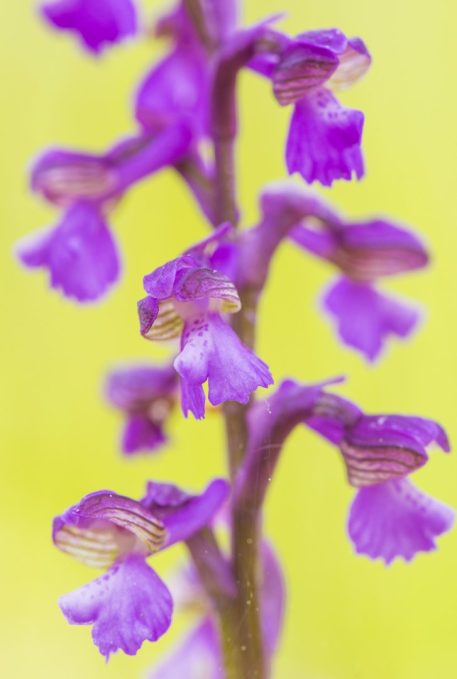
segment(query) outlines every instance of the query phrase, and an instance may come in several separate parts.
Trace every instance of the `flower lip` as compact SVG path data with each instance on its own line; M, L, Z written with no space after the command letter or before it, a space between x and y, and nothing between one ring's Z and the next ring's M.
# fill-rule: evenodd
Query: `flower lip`
M165 541L166 535L163 523L141 504L127 497L108 491L98 491L84 497L80 503L71 507L62 515L55 518L53 525L53 539L57 547L89 565L100 567L109 565L124 553L136 552L150 554L159 550Z
M388 565L397 558L402 558L409 562L418 552L428 552L436 549L436 538L451 529L454 522L454 511L450 508L418 490L406 479L396 479L391 481L360 489L357 493L351 507L348 520L348 533L357 553L366 555L373 559L382 559Z
M83 46L95 55L100 54L106 47L121 41L136 33L138 21L136 7L133 0L56 0L41 5L41 12L44 18L57 29L73 32L77 34Z

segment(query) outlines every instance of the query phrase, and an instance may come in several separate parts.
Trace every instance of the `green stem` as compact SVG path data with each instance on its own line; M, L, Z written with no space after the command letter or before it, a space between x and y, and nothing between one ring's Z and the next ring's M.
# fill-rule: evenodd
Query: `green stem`
M207 570L212 568L206 557L197 567L203 582L213 600L220 627L226 679L265 679L266 673L260 613L259 580L259 558L260 528L259 512L254 512L241 501L232 506L232 572L235 583L235 594L233 598L224 597L217 590L211 595L212 585L211 578ZM239 215L236 199L236 180L235 146L237 131L237 114L236 85L238 70L252 57L253 45L247 44L234 56L222 48L215 53L215 72L212 84L211 105L211 130L214 152L215 184L215 213L216 223L229 221L236 227ZM227 436L227 448L231 478L233 484L238 469L247 454L248 430L247 417L251 404L244 405L231 402L224 405ZM241 302L245 304L233 320L233 327L240 337L251 349L254 345L257 296L247 292ZM209 39L210 29L205 19L203 0L184 0L200 36L209 51L213 51Z

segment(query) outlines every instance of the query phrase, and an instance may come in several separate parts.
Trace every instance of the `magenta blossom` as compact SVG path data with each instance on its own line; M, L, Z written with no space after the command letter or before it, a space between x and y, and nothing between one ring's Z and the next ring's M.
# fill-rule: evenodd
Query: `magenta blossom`
M454 512L448 507L431 498L414 487L407 477L428 462L427 447L434 442L445 451L449 451L449 443L443 428L434 421L416 417L395 415L365 415L356 405L341 397L327 392L325 387L342 380L338 379L312 385L301 385L291 380L284 381L270 397L256 403L249 415L248 454L239 472L235 488L235 498L249 503L253 511L262 504L286 439L294 428L302 422L338 447L347 471L349 483L359 489L349 512L348 532L357 552L382 559L388 564L398 556L410 561L417 552L435 550L435 538L452 528Z
M55 28L76 33L84 47L94 54L98 54L107 46L117 43L126 38L135 34L137 29L137 13L134 0L55 0L42 6L42 13L46 20L52 24Z
M168 588L146 561L148 556L179 541L185 541L210 523L214 515L227 497L228 483L219 479L212 482L201 495L192 496L169 484L149 483L145 498L139 502L108 491L100 491L87 496L53 521L53 539L57 547L90 566L107 569L105 574L60 599L60 607L70 624L93 624L92 638L102 654L109 658L111 653L121 650L130 655L135 654L145 640L155 641L167 631L172 619L173 602Z
M266 35L251 65L256 70L272 79L274 95L281 106L294 105L286 147L286 163L290 174L297 172L309 183L316 181L329 187L337 179L351 180L353 173L359 179L364 175L364 168L361 146L364 117L362 112L343 107L335 97L332 91L348 87L362 77L370 66L371 57L360 38L347 38L338 28L305 32L292 39L273 31Z
M312 414L305 420L306 424L339 447L347 470L349 482L358 489L350 510L348 525L348 532L357 552L375 559L380 558L388 564L399 556L409 561L419 552L436 549L435 538L451 528L454 520L454 511L430 497L413 486L407 477L428 462L427 447L435 442L444 451L449 451L449 443L446 434L440 425L432 420L411 416L389 415L366 415L353 404L338 396L326 394L317 403Z
M202 384L208 381L208 399L214 406L230 400L247 403L252 392L259 386L268 387L273 381L267 366L251 350L246 347L222 317L222 313L236 313L240 308L240 302L236 288L229 278L212 267L211 254L227 234L230 227L224 224L209 238L145 277L143 286L149 295L138 303L141 332L148 339L169 339L181 335L181 351L173 363L181 379L182 406L185 416L190 410L196 418L204 417L205 396Z
M94 205L86 201L77 201L65 213L63 219L56 227L42 232L38 235L28 236L19 243L18 255L22 263L29 268L45 268L49 270L51 287L62 291L65 296L84 302L95 300L118 280L120 269L120 257L110 230L100 210Z
M324 308L334 319L339 335L345 344L359 351L370 361L376 360L387 338L392 335L402 338L409 336L417 324L419 317L417 310L396 299L377 291L375 284L378 279L423 268L428 264L429 256L424 246L414 233L385 220L377 220L355 223L321 221L317 228L305 220L302 226L297 227L291 231L291 236L296 243L309 252L337 266L343 275L326 292L323 302Z
M139 135L125 139L103 154L88 154L74 151L51 149L38 158L32 169L31 176L31 188L53 204L65 208L57 226L26 238L18 245L18 255L22 263L29 268L44 268L49 271L51 287L61 290L65 296L84 302L96 301L118 280L120 271L120 257L114 240L106 221L106 215L114 204L131 186L145 177L173 163L186 152L190 139L187 127L176 125L155 136Z
M127 456L141 452L152 452L161 447L167 440L163 427L175 403L177 388L177 375L171 366L163 367L157 367L149 365L133 365L116 369L110 372L105 383L105 394L108 401L124 413L126 418L123 430L121 444L122 450Z

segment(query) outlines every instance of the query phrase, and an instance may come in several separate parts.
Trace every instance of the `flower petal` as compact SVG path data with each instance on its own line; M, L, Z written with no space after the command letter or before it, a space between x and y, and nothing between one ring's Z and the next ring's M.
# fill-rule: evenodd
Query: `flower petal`
M116 178L114 170L103 156L83 153L62 149L50 149L42 154L33 165L31 172L31 189L40 193L49 201L59 205L65 205L80 199L95 199L115 188L116 184Z
M324 84L336 69L339 62L337 57L329 48L313 45L303 44L299 42L292 42L284 51L273 73L273 89L275 97L282 106L296 103L313 89Z
M222 312L229 313L235 313L240 310L241 304L237 290L234 284L228 277L216 270L207 268L191 268L193 269L183 270L177 275L176 284L174 290L174 296L179 301L211 300L214 304L215 308Z
M228 497L229 489L229 485L224 479L214 479L201 495L191 497L179 506L176 506L171 510L166 513L162 511L161 516L167 532L166 542L164 548L180 541L186 541L195 533L211 523L219 509Z
M128 417L124 426L122 437L122 450L125 454L130 455L142 452L151 452L162 446L167 440L164 432L162 426L149 418L145 415L139 414L135 414Z
M32 268L37 267L48 268L50 275L51 288L61 289L64 294L81 302L93 301L101 297L119 277L120 267L119 255L111 233L96 207L87 202L77 202L69 208L55 229L26 238L18 244L18 256L24 265Z
M179 541L186 541L195 533L211 523L215 515L227 498L229 491L229 484L223 479L218 478L212 481L200 495L190 495L173 484L153 482L148 482L146 494L141 503L150 512L162 520L167 532L166 540L163 549Z
M107 400L114 406L127 412L136 412L149 405L153 401L173 394L176 388L176 374L171 366L156 366L148 364L136 364L119 367L111 371L107 377L104 389Z
M300 225L291 230L290 236L295 242L309 252L334 264L349 276L359 281L373 281L380 277L393 275L425 267L428 263L429 257L426 248L414 233L384 220L374 220L354 224L323 222L324 229L318 229Z
M153 326L159 314L159 305L156 299L150 296L148 296L138 301L137 306L140 323L140 331L143 336L149 338L151 329Z
M326 293L323 300L325 310L331 314L335 321L339 336L346 345L362 353L368 361L374 361L380 353L387 338L391 335L395 335L401 338L406 338L413 330L419 321L419 314L415 309L405 305L395 299L379 293L369 285L343 278L332 285Z
M332 89L343 89L349 87L364 76L371 64L371 56L362 40L358 37L349 39L344 52L339 55L339 66L326 85Z
M325 186L331 186L334 180L340 179L351 180L353 173L359 179L363 176L364 170L361 143L364 118L362 112L342 107L328 89L317 89L297 103L291 121L286 149L286 162L289 173L299 172L308 183L318 181Z
M147 565L142 557L131 555L117 562L102 576L71 593L62 596L59 602L60 607L70 624L93 624L92 637L101 653L108 659L111 653L121 650L128 655L134 655L145 640L155 641L165 633L171 623L173 604L169 590L153 570Z
M435 538L451 529L454 519L454 511L418 490L406 479L391 481L359 490L351 506L348 523L348 532L357 552L375 559L382 558L387 565L399 556L409 561L419 552L426 552L436 549Z
M123 553L135 551L145 553L152 553L158 551L165 541L165 530L161 521L144 508L142 504L125 496L121 496L109 491L99 491L85 496L78 504L71 507L63 514L55 518L53 524L53 540L58 548L87 564L100 567L108 565Z
M114 44L135 33L137 28L137 19L135 6L132 0L58 0L42 6L42 11L45 18L57 28L77 33L84 46L90 51L96 54L100 53L107 45Z
M211 403L217 405L229 400L247 403L252 392L259 386L268 387L273 381L267 366L255 354L242 344L235 332L216 314L209 315L186 322L182 338L182 351L175 360L174 365L181 378L184 391L183 407L185 414L192 404L194 395L200 400L199 393L192 391L208 380L208 396ZM198 405L202 404L198 399Z
M136 96L135 107L135 116L144 129L154 131L165 128L178 120L191 126L197 134L202 134L208 125L207 117L208 77L206 63L200 51L190 45L186 47L178 47L153 68L142 83Z

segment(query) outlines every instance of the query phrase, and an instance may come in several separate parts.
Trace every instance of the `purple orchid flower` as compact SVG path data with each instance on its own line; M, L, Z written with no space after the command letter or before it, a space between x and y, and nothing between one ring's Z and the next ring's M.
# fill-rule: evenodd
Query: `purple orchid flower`
M449 451L449 442L443 428L434 421L416 417L395 415L365 415L358 406L339 396L326 391L327 386L341 382L342 377L313 385L301 385L291 380L284 381L270 397L256 403L249 413L249 435L247 456L239 471L234 490L235 501L248 502L253 511L262 505L285 441L296 425L304 423L339 448L347 471L349 483L359 490L349 511L348 532L357 552L382 559L388 564L399 556L410 561L418 552L436 549L435 538L452 528L454 511L423 493L413 486L407 477L428 462L427 447L434 442L445 451Z
M274 95L281 106L294 105L286 147L286 164L290 174L297 172L309 183L316 181L329 187L337 179L351 180L353 173L359 179L364 175L364 166L361 145L364 117L362 112L343 107L335 97L332 91L348 87L362 77L370 66L371 57L364 44L359 38L347 38L338 28L305 32L292 39L282 34L272 31L266 34L251 65L255 70L272 79Z
M312 415L304 423L339 447L347 470L349 483L358 489L349 513L348 532L357 552L375 559L380 557L387 565L399 556L409 561L419 552L426 552L436 549L435 538L451 529L454 519L454 511L414 487L407 477L428 462L427 447L435 442L446 453L450 449L446 433L439 424L431 420L411 416L389 415L366 415L354 404L336 395L325 394L316 404Z
M111 371L107 378L105 386L105 394L107 399L111 404L125 413L126 419L123 430L121 444L122 451L127 455L131 455L141 452L150 452L155 451L163 445L167 440L163 427L175 403L177 388L177 375L171 366L163 367L157 367L149 365L135 365L124 367Z
M338 333L344 343L362 353L368 361L374 361L379 355L387 338L392 335L402 338L409 336L417 325L419 318L419 312L402 302L378 292L374 286L379 278L412 271L427 266L429 259L427 251L416 235L405 229L385 220L378 220L356 223L321 221L319 229L308 225L304 224L293 229L290 233L293 241L309 252L337 266L343 274L326 292L323 301L324 308L335 320Z
M47 21L52 24L55 28L76 33L84 47L90 52L96 55L100 54L106 47L119 42L135 34L137 30L137 10L133 0L58 0L46 4L41 7L42 14Z
M148 679L167 679L183 675L190 679L224 679L223 660L217 627L210 610L202 611L202 620L181 641L176 649L148 674ZM278 559L269 545L264 542L262 552L262 566L261 589L263 638L270 671L275 651L277 647L283 623L285 600L285 586L284 579ZM191 583L179 584L180 589L186 591L186 606L192 607L193 602L200 608L206 597L194 575L191 579L186 572L186 578ZM193 594L193 601L189 596Z
M120 257L114 240L105 220L105 213L134 183L174 162L186 152L190 139L190 132L184 125L176 125L165 130L156 136L138 135L122 141L104 154L98 155L55 149L49 150L38 159L31 171L31 188L53 204L65 208L62 217L57 226L25 239L18 246L18 257L26 267L49 269L51 287L60 289L64 295L82 302L96 301L118 280L120 271Z
M56 227L24 239L18 245L18 255L22 263L29 268L45 268L49 270L51 287L62 291L65 296L84 302L96 300L117 281L120 271L120 257L111 233L99 209L91 203L84 201L77 201L65 212L62 220Z
M60 599L60 607L70 624L93 624L92 634L94 642L102 654L109 658L111 653L121 650L130 655L135 654L145 640L155 641L167 631L172 619L173 603L169 590L156 573L145 561L148 556L177 542L187 540L210 523L213 517L227 497L228 485L223 479L213 480L201 495L192 496L169 484L149 483L146 496L139 502L108 491L101 491L88 495L53 521L53 540L58 548L90 566L107 569L105 574Z
M273 381L268 368L255 354L242 343L237 335L223 319L221 313L236 313L241 307L237 290L229 278L212 267L211 257L231 229L229 225L222 225L207 239L188 250L180 257L168 263L144 277L144 288L149 295L138 303L141 331L143 336L152 340L170 339L181 335L181 351L173 363L181 379L182 408L185 416L190 410L196 418L203 418L205 410L205 396L202 385L208 380L208 399L214 406L230 400L246 404L252 392L259 386L268 387Z

